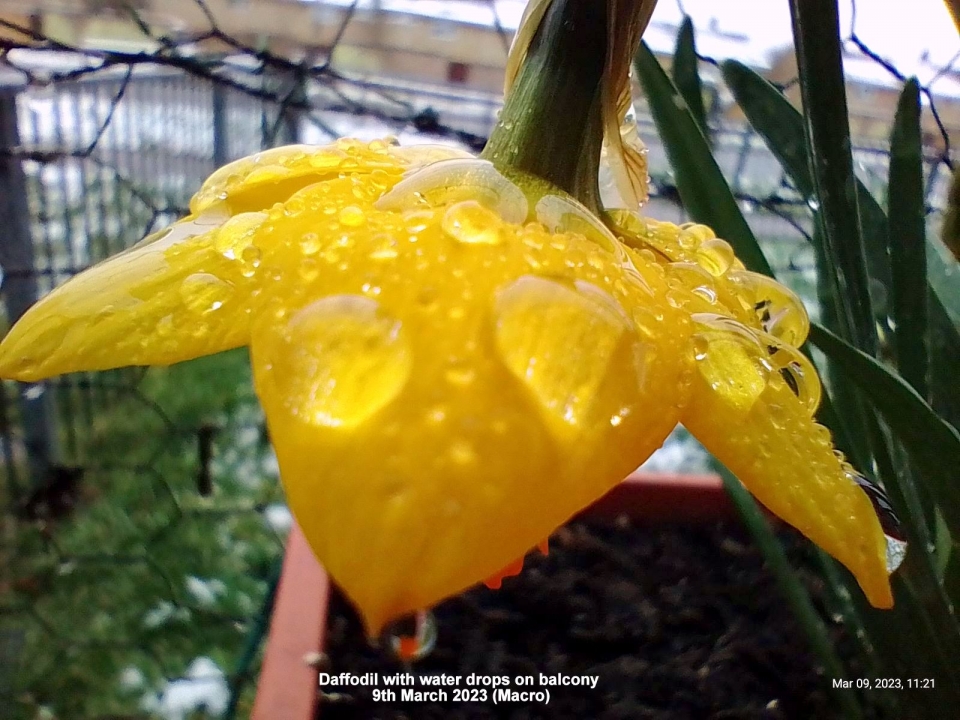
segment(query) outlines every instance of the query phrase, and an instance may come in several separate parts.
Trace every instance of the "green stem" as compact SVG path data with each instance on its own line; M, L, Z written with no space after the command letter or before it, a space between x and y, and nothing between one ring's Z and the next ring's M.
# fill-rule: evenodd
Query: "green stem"
M600 212L598 174L602 140L601 89L607 39L606 4L595 0L553 0L529 46L526 58L501 113L500 119L481 156L501 168L520 170L544 179L578 199L595 212Z

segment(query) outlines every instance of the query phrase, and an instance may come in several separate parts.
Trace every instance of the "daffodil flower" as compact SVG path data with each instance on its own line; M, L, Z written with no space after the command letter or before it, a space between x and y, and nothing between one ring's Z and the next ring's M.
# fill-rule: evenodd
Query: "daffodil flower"
M624 210L611 215L616 234L575 200L544 182L453 150L345 140L326 147L285 146L217 170L192 200L190 216L63 284L30 308L0 345L0 376L28 381L68 372L129 365L164 365L247 344L291 509L319 560L357 605L372 636L393 619L427 607L497 573L644 462L681 421L761 502L849 567L874 606L892 605L888 576L902 548L887 537L853 469L833 450L829 433L812 419L821 393L815 370L797 348L807 335L808 319L797 298L773 280L746 272L727 244L702 225L675 227Z

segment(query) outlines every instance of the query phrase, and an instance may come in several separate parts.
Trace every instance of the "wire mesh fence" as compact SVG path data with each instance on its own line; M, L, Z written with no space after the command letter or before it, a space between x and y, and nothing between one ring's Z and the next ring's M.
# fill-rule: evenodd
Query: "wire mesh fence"
M250 698L250 683L278 572L283 536L290 523L277 482L277 469L241 350L164 369L129 369L65 376L39 384L0 383L0 446L5 510L0 523L0 716L33 717L45 707L52 717L112 717L131 712L175 717L184 687L206 687L206 711L241 715ZM494 93L377 77L352 79L233 43L236 53L168 62L172 45L149 61L136 56L91 66L90 54L52 46L22 50L13 71L0 78L0 194L6 204L0 255L7 328L34 301L90 264L113 255L187 212L188 198L212 170L234 159L286 142L322 143L342 135L371 138L395 133L403 140L453 142L477 150L496 123L501 98ZM764 145L748 128L715 112L710 122L715 153L778 273L815 309L816 269L810 239L813 217ZM637 108L652 179L649 215L678 222L684 220L666 156L642 103ZM854 151L861 175L872 191L884 195L888 152L872 143ZM945 204L948 179L941 150L929 148L928 201L934 217ZM690 463L690 445L681 443L660 462ZM29 68L38 55L58 54L43 65L43 80Z

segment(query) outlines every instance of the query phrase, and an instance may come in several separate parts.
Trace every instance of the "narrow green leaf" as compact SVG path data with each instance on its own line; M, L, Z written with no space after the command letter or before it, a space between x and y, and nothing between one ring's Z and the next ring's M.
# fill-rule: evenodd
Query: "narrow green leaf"
M772 276L772 271L751 229L744 218L731 191L710 151L709 145L686 104L676 100L682 97L646 43L642 42L636 58L635 66L676 178L677 187L686 210L695 221L709 224L718 235L731 243L738 257L751 269Z
M806 148L802 117L782 93L752 70L734 61L726 61L722 67L724 78L753 127L763 138L805 199L815 200L813 179ZM948 315L942 299L947 296L950 280L960 281L960 272L952 279L947 271L949 258L942 257L937 249L927 250L932 302L930 312L932 326L937 329L930 342L939 348L960 349L960 332L942 320ZM936 381L933 400L939 411L949 407L956 411L955 417L960 417L960 395L952 373L944 363L941 353L933 352L931 374ZM865 186L858 180L857 189L865 234L885 243L888 233L886 213ZM866 426L851 395L835 382L840 419L856 437L867 437ZM905 476L886 480L895 483L910 482ZM818 244L818 262L821 253L827 251ZM861 459L857 465L866 468ZM820 239L815 233L815 243ZM817 272L824 273L821 266Z
M833 266L830 275L836 285L837 296L844 311L840 316L842 335L876 357L878 344L866 264L866 254L861 230L854 175L840 40L837 0L789 0L803 103L805 132L824 232L824 240L829 250L827 257Z
M856 384L880 412L888 424L896 433L929 480L928 484L953 535L960 535L960 486L955 475L960 465L960 433L940 417L913 388L873 358L843 340L822 326L813 324L809 340L846 371L848 379Z
M726 490L744 523L773 572L781 592L804 631L823 667L825 678L846 678L843 664L835 652L826 627L803 584L799 580L770 525L757 503L736 477L724 468L720 473ZM862 718L862 712L854 694L841 690L834 695L846 718Z
M928 263L927 268L928 280L933 291L955 327L960 327L960 264L946 250L942 245L932 241L928 241L926 255Z
M927 301L928 297L923 162L920 117L921 110L919 84L913 77L905 85L899 100L892 133L888 188L889 239L892 276L893 315L895 322L894 342L898 368L902 377L923 397L927 397L928 347L927 320Z
M673 81L705 138L709 141L710 136L703 99L703 90L699 71L693 24L690 17L686 15L679 30L673 59L672 70Z
M816 199L813 177L809 160L802 116L779 90L757 73L737 61L729 60L721 65L724 80L754 129L763 137L768 147L777 158L799 192L809 204ZM862 230L868 250L867 262L870 276L887 288L891 285L889 260L887 256L887 215L863 183L857 179L857 196Z
M635 66L676 178L677 187L687 213L695 220L709 226L732 245L737 255L751 271L775 276L711 152L710 148L687 107L676 102L678 91L646 44L641 42ZM820 416L833 433L839 445L854 458L857 454L845 432L840 418L825 388ZM805 146L801 128L797 136L801 149Z

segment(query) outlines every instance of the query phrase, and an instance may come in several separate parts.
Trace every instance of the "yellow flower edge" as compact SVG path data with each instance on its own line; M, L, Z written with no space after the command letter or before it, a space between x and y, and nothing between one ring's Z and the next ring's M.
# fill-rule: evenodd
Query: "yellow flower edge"
M29 381L61 373L134 364L165 364L249 344L256 388L265 411L291 509L317 556L358 607L372 636L397 617L423 609L498 572L645 461L680 421L730 468L762 503L850 568L873 605L891 607L887 541L869 499L812 415L820 398L817 374L797 349L809 327L801 303L782 285L745 271L726 244L703 226L670 226L625 211L614 214L618 237L573 199L544 183L440 147L408 148L346 140L330 146L279 148L219 169L193 198L190 217L68 281L30 308L0 345L0 376Z

